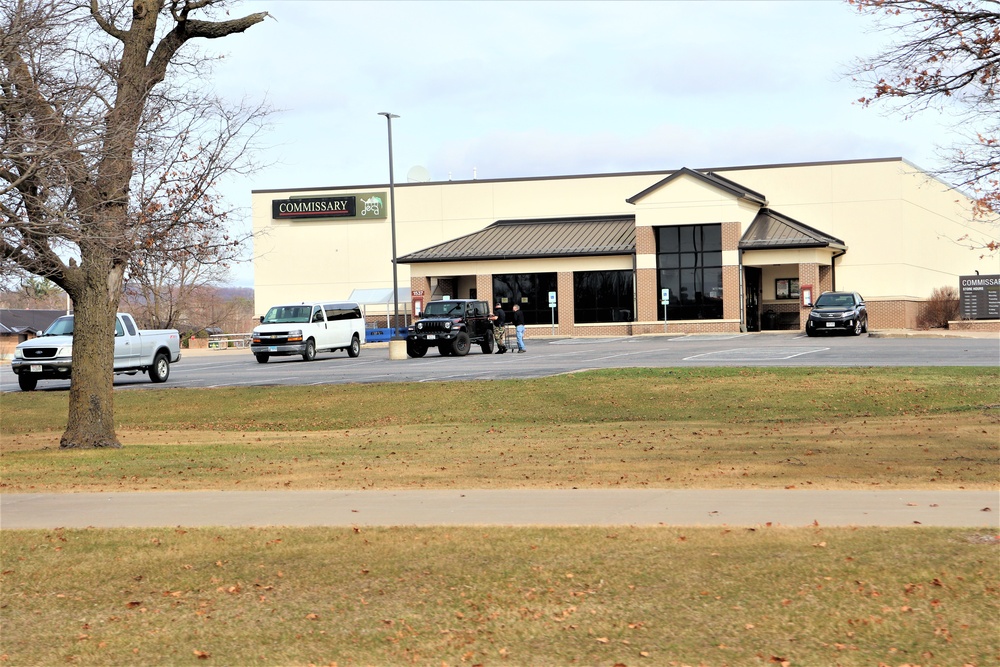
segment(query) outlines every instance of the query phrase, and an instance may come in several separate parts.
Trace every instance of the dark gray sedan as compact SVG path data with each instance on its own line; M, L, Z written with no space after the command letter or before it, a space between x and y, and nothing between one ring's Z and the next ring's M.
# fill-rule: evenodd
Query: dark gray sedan
M809 314L806 326L806 332L809 337L825 332L842 331L857 336L868 331L868 316L864 299L856 292L824 292L816 300Z

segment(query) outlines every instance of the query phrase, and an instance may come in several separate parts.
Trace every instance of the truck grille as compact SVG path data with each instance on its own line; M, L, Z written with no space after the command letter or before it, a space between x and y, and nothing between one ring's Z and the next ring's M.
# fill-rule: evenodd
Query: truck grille
M57 348L51 347L34 347L32 348L25 348L21 350L25 359L48 359L56 357Z

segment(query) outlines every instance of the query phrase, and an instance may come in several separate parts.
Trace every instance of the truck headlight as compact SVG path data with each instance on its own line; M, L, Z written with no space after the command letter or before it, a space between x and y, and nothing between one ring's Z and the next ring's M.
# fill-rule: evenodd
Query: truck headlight
M72 346L63 347L57 348L56 355L57 358L64 357L72 357Z
M19 359L24 359L23 351L19 348L15 348L14 357L14 358Z

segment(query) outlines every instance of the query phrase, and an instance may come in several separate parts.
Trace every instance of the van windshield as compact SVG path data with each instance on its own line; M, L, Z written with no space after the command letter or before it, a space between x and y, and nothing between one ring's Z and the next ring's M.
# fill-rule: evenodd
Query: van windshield
M310 305L301 305L299 306L286 306L274 307L269 310L262 321L263 324L274 323L308 323L310 320L312 309Z

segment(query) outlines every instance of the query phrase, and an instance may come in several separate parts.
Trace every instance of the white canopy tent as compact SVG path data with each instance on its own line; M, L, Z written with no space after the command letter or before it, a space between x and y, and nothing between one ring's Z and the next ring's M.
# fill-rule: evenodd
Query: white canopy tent
M372 289L354 289L348 300L356 302L361 305L367 322L370 313L380 319L384 318L385 328L389 328L389 319L395 312L392 288L376 288ZM400 314L404 317L401 327L408 324L411 311L411 302L410 287L398 288L396 296Z

